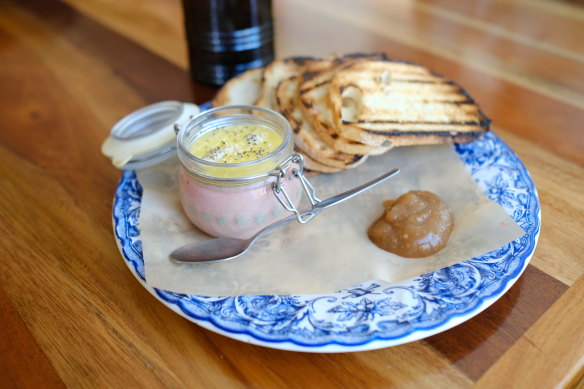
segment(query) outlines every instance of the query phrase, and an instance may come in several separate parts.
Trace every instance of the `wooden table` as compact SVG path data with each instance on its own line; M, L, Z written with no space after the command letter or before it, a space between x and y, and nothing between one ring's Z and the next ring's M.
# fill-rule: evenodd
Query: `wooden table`
M463 84L492 119L494 132L513 148L533 176L541 201L543 224L536 253L519 281L494 305L464 324L424 340L381 350L341 354L313 354L288 352L249 345L200 328L164 307L137 282L120 256L112 234L112 196L121 175L99 151L112 125L126 113L153 102L170 99L200 103L211 99L216 89L189 82L180 0L53 0L0 1L0 323L0 387L303 387L490 387L564 387L584 385L584 238L584 8L581 3L567 0L393 1L306 0L274 1L278 56L383 51L394 57L421 63Z

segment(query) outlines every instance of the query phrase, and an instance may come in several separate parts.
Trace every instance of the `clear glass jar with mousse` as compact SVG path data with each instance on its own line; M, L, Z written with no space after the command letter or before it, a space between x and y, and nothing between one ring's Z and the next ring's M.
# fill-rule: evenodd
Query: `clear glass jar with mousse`
M291 215L290 208L295 209L301 198L303 189L298 174L302 174L302 160L294 151L292 132L290 125L286 119L276 112L258 107L246 106L234 106L213 109L205 112L184 124L177 126L177 149L181 164L179 175L179 186L181 202L186 215L197 227L211 235L221 237L248 238L266 226ZM194 143L201 141L202 136L212 131L221 131L232 126L242 125L262 127L275 131L281 138L281 142L274 150L259 158L240 163L215 162L195 156L191 151Z

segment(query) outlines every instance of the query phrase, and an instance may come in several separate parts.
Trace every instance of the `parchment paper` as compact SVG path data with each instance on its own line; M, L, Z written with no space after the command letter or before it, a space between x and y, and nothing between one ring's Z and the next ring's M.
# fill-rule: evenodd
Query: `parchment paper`
M151 286L175 292L209 296L293 294L317 294L333 292L371 280L395 282L440 269L489 252L525 234L500 206L486 198L469 174L451 145L405 147L397 148L381 156L371 157L360 167L331 175L321 175L311 178L319 197L323 199L368 181L397 166L401 171L398 176L355 198L324 211L305 226L294 222L260 239L248 253L235 260L209 264L175 264L168 259L168 254L174 249L184 244L210 238L193 226L183 214L179 199L177 182L178 160L172 160L152 168L138 171L138 178L144 189L139 222L144 256L146 280ZM411 190L427 190L436 193L450 205L455 212L455 225L448 245L441 251L429 257L416 259L402 258L377 248L367 237L367 229L382 213L384 200L393 199Z

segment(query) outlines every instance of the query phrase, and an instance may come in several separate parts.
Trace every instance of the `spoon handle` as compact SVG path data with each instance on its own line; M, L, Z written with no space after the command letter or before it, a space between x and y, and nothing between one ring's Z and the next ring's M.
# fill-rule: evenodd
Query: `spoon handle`
M366 183L354 188L337 195L331 197L317 203L312 211L307 211L307 213L314 212L319 212L329 207L339 203L347 200L358 195L363 192L373 187L398 174L399 174L399 169L396 168Z
M366 183L354 188L321 201L315 203L313 207L300 213L299 218L304 219L309 216L315 216L325 209L354 197L394 176L399 173L399 169L396 168ZM296 216L292 215L268 226L256 233L250 240L252 242L259 237L264 234L282 225L298 219Z

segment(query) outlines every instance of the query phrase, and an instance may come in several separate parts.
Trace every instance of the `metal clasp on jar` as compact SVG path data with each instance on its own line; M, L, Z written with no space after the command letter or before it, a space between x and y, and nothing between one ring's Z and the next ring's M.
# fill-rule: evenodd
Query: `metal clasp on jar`
M304 175L304 161L302 155L295 152L290 157L277 167L271 175L276 176L276 182L273 183L272 187L274 195L283 207L296 215L296 219L302 224L309 222L317 213L305 212L301 213L294 203L284 187L284 180L287 176L290 169L291 169L290 179L299 179L310 203L312 208L321 201L317 196L313 186Z

